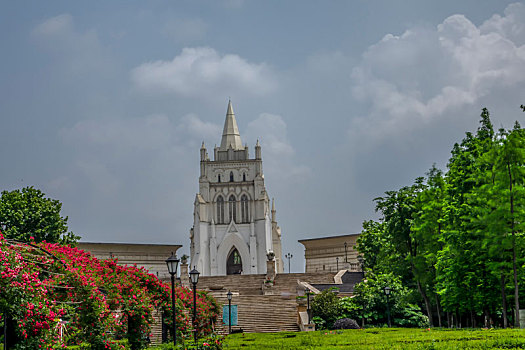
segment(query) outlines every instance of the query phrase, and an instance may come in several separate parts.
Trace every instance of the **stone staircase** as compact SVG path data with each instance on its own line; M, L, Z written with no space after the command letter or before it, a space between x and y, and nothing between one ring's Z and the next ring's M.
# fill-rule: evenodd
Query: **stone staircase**
M234 295L232 299L232 305L237 305L238 311L238 326L232 326L232 329L241 329L246 333L264 332L299 331L297 319L297 306L295 298L287 298L275 295ZM222 324L222 314L221 312L220 320L216 326L216 330L220 333L226 334L228 331L228 324ZM227 298L222 296L216 296L218 302L227 306L228 302Z
M272 295L263 295L263 284L267 275L239 275L204 277L199 278L198 288L208 290L217 300L221 305L229 305L226 294L229 290L234 294L232 298L232 305L238 305L238 325L231 329L241 329L245 332L266 332L299 331L298 320L298 313L296 295L303 295L304 288L298 285L298 281L313 283L333 283L335 273L277 274L272 287L265 291ZM222 311L216 329L219 333L226 334L228 330L228 325L222 323Z
M265 274L258 274L256 275L239 275L217 276L203 276L199 278L198 289L204 289L212 291L219 291L226 292L229 290L244 295L262 295L262 291L261 287L265 279Z

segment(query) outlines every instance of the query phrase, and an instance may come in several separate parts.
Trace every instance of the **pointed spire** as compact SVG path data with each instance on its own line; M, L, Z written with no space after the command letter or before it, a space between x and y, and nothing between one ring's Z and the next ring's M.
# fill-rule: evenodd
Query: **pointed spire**
M235 150L239 150L243 149L241 139L232 105L231 100L229 100L223 132L220 149L222 151L227 150L231 146Z
M272 201L271 218L272 222L276 222L276 213L275 204L275 200L272 196Z
M257 160L261 160L262 159L261 156L261 147L259 141L259 139L257 139L257 142L255 148L255 157Z

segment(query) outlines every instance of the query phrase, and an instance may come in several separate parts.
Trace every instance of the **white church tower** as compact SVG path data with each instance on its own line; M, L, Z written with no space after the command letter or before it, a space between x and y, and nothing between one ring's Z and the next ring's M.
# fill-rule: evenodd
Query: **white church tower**
M220 147L214 148L214 160L210 161L204 142L200 150L200 165L199 192L196 196L194 204L194 224L190 232L191 267L195 267L204 276L212 276L232 274L266 274L268 255L275 256L276 273L283 273L283 267L280 229L276 221L275 203L271 205L265 186L262 166L261 147L258 141L255 147L255 158L250 159L247 145L243 146L231 102L229 100Z

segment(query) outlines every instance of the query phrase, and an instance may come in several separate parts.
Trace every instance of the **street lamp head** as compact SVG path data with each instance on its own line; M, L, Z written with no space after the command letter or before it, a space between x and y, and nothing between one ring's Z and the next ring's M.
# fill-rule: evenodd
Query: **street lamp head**
M176 276L177 274L178 265L180 260L178 259L176 255L172 252L171 256L167 259L166 260L167 267L169 272L171 276Z
M190 278L191 281L193 285L196 285L198 283L199 275L200 275L199 271L196 270L195 265L193 270L189 272Z
M230 290L229 292L228 290L227 296L228 300L232 300L232 295L233 295Z
M384 291L385 295L388 295L386 296L390 295L392 289L388 286L386 286L385 288L384 286Z

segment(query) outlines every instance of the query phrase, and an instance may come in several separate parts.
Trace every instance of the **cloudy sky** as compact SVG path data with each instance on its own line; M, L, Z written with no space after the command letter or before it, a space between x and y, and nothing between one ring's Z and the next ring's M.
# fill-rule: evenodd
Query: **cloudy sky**
M298 239L359 232L363 221L375 217L373 199L386 191L407 185L435 164L444 169L453 144L461 139L465 131L477 129L481 107L490 109L495 127L511 127L515 119L525 119L518 106L525 102L525 3L502 0L429 1L269 1L239 0L209 1L135 1L87 2L36 1L1 1L0 6L0 188L9 190L32 185L61 201L71 229L86 241L169 243L184 244L183 253L188 251L194 196L198 189L199 149L202 140L210 148L219 143L229 96L232 100L243 142L253 147L257 138L261 139L267 190L276 200L279 223L283 232L283 252L292 252L292 271L304 270L303 248Z

